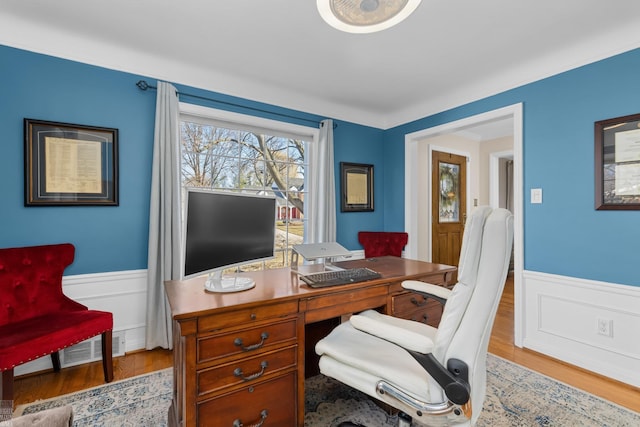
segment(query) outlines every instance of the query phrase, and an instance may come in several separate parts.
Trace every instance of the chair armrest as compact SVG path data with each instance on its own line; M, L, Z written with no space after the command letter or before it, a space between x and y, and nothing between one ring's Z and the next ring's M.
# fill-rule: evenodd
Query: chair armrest
M453 358L448 360L446 368L438 361L432 353L424 354L413 351L408 351L414 358L442 388L450 401L459 405L464 405L469 401L471 390L469 382L469 372L466 363L458 359Z
M423 353L430 353L434 345L434 339L437 329L425 324L418 322L394 317L381 314L373 310L368 310L357 315L351 316L350 321L353 327L361 331L393 343L405 349Z
M424 282L413 280L407 280L402 282L402 288L415 292L428 298L433 298L440 302L444 305L452 292L451 289L442 286Z

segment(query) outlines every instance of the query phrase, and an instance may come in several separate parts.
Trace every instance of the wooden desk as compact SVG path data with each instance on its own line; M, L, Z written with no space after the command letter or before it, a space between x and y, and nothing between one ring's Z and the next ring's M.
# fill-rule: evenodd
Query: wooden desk
M174 387L172 404L169 410L169 426L216 426L253 425L265 419L265 425L304 427L305 325L373 308L389 314L437 324L441 311L440 305L404 291L400 285L403 280L412 279L438 284L447 284L456 267L392 257L382 257L368 260L355 260L336 263L339 267L351 268L365 266L381 273L383 278L371 281L320 289L309 288L288 268L245 273L255 279L256 287L244 292L216 294L203 291L204 277L183 281L167 281L165 287L173 318ZM310 272L314 267L301 267L300 272Z

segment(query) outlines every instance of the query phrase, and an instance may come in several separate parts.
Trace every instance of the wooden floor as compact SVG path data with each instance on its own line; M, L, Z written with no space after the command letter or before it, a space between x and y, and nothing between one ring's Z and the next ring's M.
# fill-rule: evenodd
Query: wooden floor
M513 280L511 276L507 281L496 319L489 347L489 352L571 385L638 412L640 412L640 389L627 385L561 362L532 351L515 347L513 343ZM60 373L49 372L17 378L14 389L14 404L18 405L77 391L103 384L102 366L100 362L63 369ZM114 380L119 380L172 366L172 356L170 351L158 349L151 351L142 351L129 354L114 359Z

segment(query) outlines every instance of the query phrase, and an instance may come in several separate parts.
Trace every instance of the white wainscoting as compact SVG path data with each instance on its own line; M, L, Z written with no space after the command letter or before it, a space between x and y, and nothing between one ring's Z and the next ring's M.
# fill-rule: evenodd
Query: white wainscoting
M583 368L640 388L640 287L628 286L535 272L525 271L523 275L523 296L525 316L524 320L525 328L524 347L528 348ZM609 329L609 336L598 331L603 321Z
M524 271L523 276L523 288L525 337L524 342L525 347L597 373L640 387L640 287L627 286L534 272ZM124 352L143 349L145 345L146 301L146 270L127 271L68 276L63 277L63 289L67 296L93 309L111 311L114 315L114 332L124 337ZM15 374L19 375L51 368L51 359L47 356L17 367ZM611 321L611 337L598 334L598 319ZM353 259L363 258L363 251L353 251Z
M121 353L145 348L146 312L146 284L147 270L133 270L131 271L112 272L67 276L63 276L63 292L70 298L92 309L112 312L114 317L114 334L124 338L124 348L119 349ZM15 375L20 375L52 368L50 357L46 356L35 360L15 368Z

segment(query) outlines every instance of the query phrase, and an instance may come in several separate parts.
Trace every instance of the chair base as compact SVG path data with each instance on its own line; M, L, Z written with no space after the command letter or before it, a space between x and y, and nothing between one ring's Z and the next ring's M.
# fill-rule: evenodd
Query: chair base
M407 394L407 393L382 379L377 383L376 392L380 397L385 396L397 402L394 406L404 409L420 416L414 420L420 425L422 419L434 426L464 425L469 423L472 414L471 403L468 402L462 405L458 405L448 400L440 403L434 403L421 401Z

